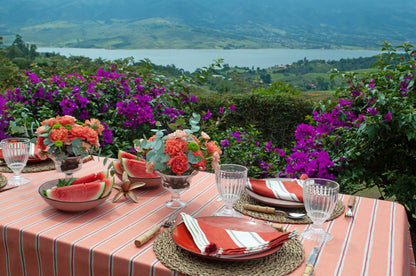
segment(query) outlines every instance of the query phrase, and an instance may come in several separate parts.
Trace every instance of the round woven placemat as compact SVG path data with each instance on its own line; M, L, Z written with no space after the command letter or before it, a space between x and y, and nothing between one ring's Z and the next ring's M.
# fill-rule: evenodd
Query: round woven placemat
M7 183L7 179L4 175L0 173L0 188L4 187Z
M48 160L42 161L32 162L28 162L22 171L22 173L30 173L37 172L54 170L56 169L53 161L49 159ZM0 166L0 172L12 173L12 171L7 165L5 161L1 161ZM93 160L93 156L88 156L83 159L83 163Z
M177 246L172 237L173 227L171 227L159 234L155 240L153 245L153 249L157 257L166 267L170 269L186 275L219 275L223 276L228 275L236 276L241 275L247 276L266 275L271 275L275 276L288 274L299 266L303 261L305 256L305 252L301 243L297 240L291 240L284 243L281 248L274 253L265 257L259 259L246 261L240 261L234 262L213 260L200 257L184 250Z
M45 171L54 170L55 166L52 160L47 160L43 161L27 163L22 172L23 173L28 173ZM12 173L11 169L7 167L7 165L4 161L0 166L0 172Z
M249 196L247 193L243 192L241 198L234 204L234 208L241 213L249 216L255 218L273 222L293 224L309 224L313 221L307 216L301 219L294 219L288 218L284 215L280 213L276 213L272 214L246 210L243 208L244 204L250 204L264 206L268 206L264 204ZM344 211L345 207L342 201L338 200L334 210L328 220L332 220L336 218L341 215ZM306 210L303 208L280 208L290 212L305 213L306 215Z

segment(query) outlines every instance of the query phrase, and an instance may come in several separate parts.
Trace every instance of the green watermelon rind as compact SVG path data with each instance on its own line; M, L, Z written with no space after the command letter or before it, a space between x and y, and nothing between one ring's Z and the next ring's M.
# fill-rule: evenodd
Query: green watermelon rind
M118 153L118 158L119 160L123 158L132 159L138 160L137 159L139 158L135 155L122 150L119 150Z
M101 198L106 187L106 183L103 181L101 182L95 182L77 185L73 185L61 187L56 187L56 186L49 189L45 190L44 194L49 198L54 200L68 202L84 202L89 201L96 200ZM62 197L58 198L54 196L54 192L58 189L70 189L74 190L81 189L82 185L91 185L91 184L95 185L96 183L100 183L100 187L98 191L88 199L79 201L69 200L62 199Z
M101 196L101 198L105 197L111 193L113 185L114 185L115 181L115 177L113 176L109 177L103 180L108 180L109 182L109 186L107 186L107 182L105 188Z
M119 160L113 160L112 162L112 166L115 172L117 172L119 174L123 174L123 168L121 166L121 161Z

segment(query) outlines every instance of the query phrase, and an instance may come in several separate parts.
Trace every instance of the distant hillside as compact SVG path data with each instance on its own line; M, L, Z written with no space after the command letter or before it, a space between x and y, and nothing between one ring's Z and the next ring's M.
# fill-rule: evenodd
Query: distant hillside
M239 48L377 48L384 40L398 45L406 41L416 44L416 1L412 0L346 0L342 1L324 0L189 0L160 0L156 1L134 0L111 1L107 0L75 0L69 1L47 0L20 0L16 1L0 0L0 33L6 45L12 43L16 34L22 35L26 41L42 47L129 48Z

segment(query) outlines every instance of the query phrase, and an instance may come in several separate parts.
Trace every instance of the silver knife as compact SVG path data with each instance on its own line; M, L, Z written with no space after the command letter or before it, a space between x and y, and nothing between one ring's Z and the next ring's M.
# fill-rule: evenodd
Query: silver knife
M302 275L303 276L309 276L313 274L314 270L314 264L318 255L319 249L320 251L320 246L315 246L310 253L306 262L306 267Z
M15 188L19 187L18 186L14 186L11 185L7 186L2 186L4 187L0 188L0 192L1 192Z

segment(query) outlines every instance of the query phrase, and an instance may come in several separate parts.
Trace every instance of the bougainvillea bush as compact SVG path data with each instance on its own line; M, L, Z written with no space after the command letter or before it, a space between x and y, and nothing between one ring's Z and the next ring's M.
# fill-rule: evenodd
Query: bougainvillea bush
M346 85L338 89L338 102L334 105L327 104L320 107L312 116L309 125L300 125L297 130L296 146L287 158L288 164L285 170L288 175L294 174L298 175L305 172L310 176L323 176L336 179L341 183L342 192L353 193L361 189L376 187L380 190L382 196L393 198L403 204L410 213L416 214L416 88L415 84L416 74L416 62L412 45L407 44L403 46L393 47L386 42L382 49L379 60L375 65L378 70L371 72L358 74L353 72L347 73L339 72L335 74L345 80Z
M100 120L104 126L103 137L101 145L106 153L115 152L120 148L132 147L132 141L147 134L157 120L166 123L174 121L178 116L191 114L191 106L196 103L196 97L189 93L188 88L177 82L173 82L162 76L154 74L145 67L137 72L128 72L121 63L117 67L109 64L107 68L101 68L94 74L77 73L49 76L43 76L41 71L37 70L26 71L19 76L21 85L12 89L7 90L4 96L0 96L0 139L10 135L33 135L32 131L45 119L59 115L70 115L82 120L89 118L95 118Z

